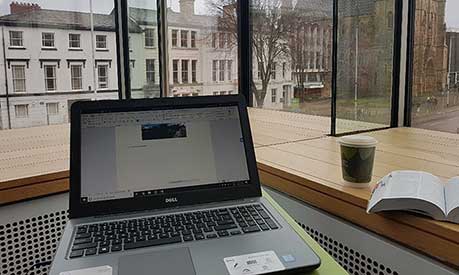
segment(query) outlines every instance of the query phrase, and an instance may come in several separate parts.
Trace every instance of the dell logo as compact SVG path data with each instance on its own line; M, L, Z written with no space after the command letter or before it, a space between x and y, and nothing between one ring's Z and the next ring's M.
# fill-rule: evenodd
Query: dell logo
M165 199L165 203L177 203L178 201L179 200L175 197L170 197L172 198L167 198Z

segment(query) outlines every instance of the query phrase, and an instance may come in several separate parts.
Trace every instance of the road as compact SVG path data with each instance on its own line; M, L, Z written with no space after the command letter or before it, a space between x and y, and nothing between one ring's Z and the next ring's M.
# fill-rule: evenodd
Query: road
M424 119L422 122L413 121L413 127L423 128L426 129L447 132L459 134L459 110L455 110L439 115L434 115L431 119L427 120Z

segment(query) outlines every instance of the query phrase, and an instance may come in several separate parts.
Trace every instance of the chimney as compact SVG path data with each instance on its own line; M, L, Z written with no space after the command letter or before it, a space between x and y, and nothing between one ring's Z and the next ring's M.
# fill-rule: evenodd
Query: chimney
M179 0L180 6L180 13L184 15L194 15L194 8L195 0Z
M34 11L41 10L41 8L38 4L34 3L28 3L16 2L14 1L10 3L10 14L16 14L21 13Z

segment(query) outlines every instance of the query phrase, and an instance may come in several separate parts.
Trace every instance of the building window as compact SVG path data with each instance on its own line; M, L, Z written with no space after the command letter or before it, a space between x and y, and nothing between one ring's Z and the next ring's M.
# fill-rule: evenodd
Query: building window
M12 65L11 67L12 71L13 89L13 91L17 93L26 92L26 87L25 70L25 66L23 65Z
M276 62L273 62L272 66L271 67L271 77L274 81L276 78Z
M172 45L173 47L177 47L178 41L177 42L178 38L178 30L174 29L172 31Z
M155 82L155 59L146 59L146 79L148 84L154 84Z
M196 48L196 31L191 31L191 48Z
M286 62L283 62L282 65L282 78L285 79L286 77L286 66L287 66Z
M27 118L29 115L28 104L18 104L20 105L15 105L15 117L18 118Z
M226 61L224 60L220 60L219 63L219 81L224 81L225 79L225 65Z
M225 48L226 34L224 33L219 33L219 48Z
M228 81L231 81L232 79L232 60L227 60L227 76Z
M145 28L145 47L154 47L155 39L155 29L151 28L147 28L146 30Z
M184 48L188 47L188 31L181 30L181 47L185 47Z
M220 95L226 95L226 91L222 91L221 90Z
M72 90L82 90L82 65L72 65L70 66L71 78L71 86Z
M272 103L276 103L277 99L277 89L271 89L271 99Z
M98 76L98 85L99 89L103 89L108 88L108 65L99 65L97 66Z
M105 35L96 35L96 48L99 49L106 49L107 47L107 36Z
M217 46L217 33L212 33L212 48L216 48Z
M45 81L45 90L48 91L55 91L56 89L56 66L54 65L44 65Z
M79 48L81 47L80 38L80 34L69 34L69 48Z
M54 33L53 33L46 32L42 33L42 46L46 48L54 48L55 46L54 37Z
M189 71L188 67L189 61L187 60L183 60L181 61L182 63L182 69L181 67L182 71L182 83L187 83L189 82L188 75Z
M214 97L215 95L219 95L219 92L218 91L214 91L213 93Z
M392 29L393 27L393 14L390 10L387 15L387 25L389 29Z
M173 59L173 83L179 83L178 76L179 72L178 68L178 64L179 60L175 59L174 61Z
M212 81L215 82L217 81L218 64L218 60L213 60L212 65Z
M9 31L10 42L10 46L13 47L23 47L23 32L21 31Z
M192 82L195 83L197 82L197 60L192 60L191 62L192 66L191 70L192 76Z
M46 104L47 112L48 116L58 115L59 113L59 103L48 103Z

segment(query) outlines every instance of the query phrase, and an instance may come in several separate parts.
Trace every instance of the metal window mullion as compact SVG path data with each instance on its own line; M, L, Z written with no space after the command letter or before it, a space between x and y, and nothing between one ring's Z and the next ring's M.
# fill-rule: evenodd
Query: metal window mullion
M128 5L127 1L123 0L114 0L116 13L115 20L116 36L117 48L118 70L118 83L119 99L127 99L131 98L130 87L129 48L129 33L128 24L129 20L128 11Z
M338 0L333 0L333 24L332 59L332 88L331 111L331 128L330 133L332 136L336 136L336 127L337 101L336 103L337 97L337 67L338 35Z
M160 97L167 97L169 94L169 73L168 75L169 62L168 34L167 9L167 0L157 0L157 10L159 11L157 17L158 24L159 48L159 66L160 88Z
M395 8L394 17L394 28L393 61L393 71L392 86L391 109L391 116L390 127L398 127L399 113L400 84L400 80L401 52L401 47L403 16L403 1L399 0L394 0L394 10Z
M404 121L403 126L407 127L411 127L412 109L412 95L414 71L413 66L414 50L414 46L415 24L416 0L409 0L408 15L408 26L407 45L407 49L406 56L407 54L406 71L405 98L404 115Z

